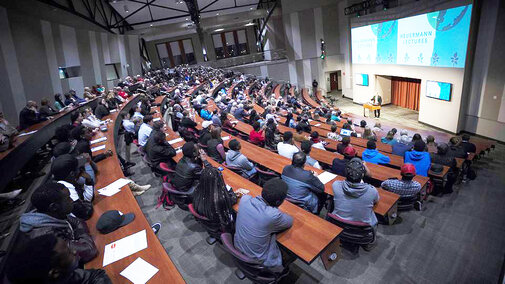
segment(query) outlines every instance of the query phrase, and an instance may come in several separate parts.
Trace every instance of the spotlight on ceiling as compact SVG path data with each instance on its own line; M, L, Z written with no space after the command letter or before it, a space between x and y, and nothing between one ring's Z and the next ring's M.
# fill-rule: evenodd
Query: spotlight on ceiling
M153 27L153 24L150 24L150 27Z
M124 9L127 14L129 12L128 7L127 5L124 5Z
M177 4L181 4L185 2L182 0L175 0L176 5Z
M215 32L219 32L224 30L224 28L218 28L220 29L216 29Z

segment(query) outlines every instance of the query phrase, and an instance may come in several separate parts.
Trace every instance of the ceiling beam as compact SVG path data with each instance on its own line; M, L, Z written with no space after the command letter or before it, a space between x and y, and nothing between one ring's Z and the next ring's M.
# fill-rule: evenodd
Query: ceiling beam
M114 27L118 27L119 24L140 11L151 4L152 3L156 1L157 0L150 0L152 1L143 4L143 6L142 6L131 13L126 17L125 17L120 21L113 26Z
M204 11L204 10L215 3L219 1L220 0L215 0L213 1L207 5L205 6L201 9L200 8L200 12Z
M188 11L171 7L166 6L158 4L152 3L148 5L152 6L167 9L180 12L187 13ZM142 2L138 0L130 0L128 1L138 3L145 4L145 2Z

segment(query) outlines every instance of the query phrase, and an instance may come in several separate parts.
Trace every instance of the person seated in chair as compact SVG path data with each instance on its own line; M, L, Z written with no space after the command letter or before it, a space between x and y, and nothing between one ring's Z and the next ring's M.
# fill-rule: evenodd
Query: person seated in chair
M318 169L322 169L318 161L309 156L313 145L311 141L303 141L300 146L301 150L306 156L306 164L310 166L314 167Z
M367 143L367 149L362 152L362 155L363 161L372 163L377 164L386 164L390 163L390 157L387 156L381 153L377 150L376 149L376 142L373 140L369 140Z
M397 143L398 142L394 139L394 135L393 131L389 131L386 136L381 138L381 143L388 144L392 146L393 145Z
M272 270L282 272L289 264L288 253L280 248L277 244L276 234L291 227L293 223L293 218L277 208L284 202L287 194L288 186L284 181L278 178L274 178L267 181L264 185L260 196L253 197L249 195L242 196L239 203L239 208L235 227L234 244L236 248L247 256L262 262L264 266L268 267Z
M19 241L23 243L44 235L53 235L63 239L67 242L70 249L74 250L79 257L81 265L88 262L97 256L98 252L92 237L85 222L69 214L73 212L74 204L69 192L62 183L47 182L36 189L31 197L32 204L35 208L35 210L22 214L20 218L19 230L21 233Z
M461 142L461 138L456 136L453 137L449 139L449 154L454 157L457 158L467 159L468 154L463 147Z
M254 164L248 160L248 158L240 152L241 147L241 143L236 139L232 139L229 143L229 149L226 155L226 165L229 166L241 169L244 177L248 178L252 177L257 171Z
M263 129L261 129L260 124L260 123L256 121L253 125L253 130L250 131L249 138L249 142L250 142L256 145L261 146L263 145L265 141L265 137L263 135Z
M212 138L211 136L211 132L213 128L213 125L211 121L203 121L202 124L202 128L199 133L199 136L198 141L200 145L207 146L208 141Z
M171 168L175 167L176 163L173 159L177 154L174 148L170 145L168 141L166 141L166 136L164 132L160 131L153 131L149 140L149 147L146 147L146 153L150 162L158 169L161 171L160 163L165 163Z
M382 182L381 187L386 190L397 194L403 197L413 197L417 195L421 190L421 184L413 179L416 175L416 169L414 165L409 163L404 163L401 168L401 181L396 178L391 178Z
M421 140L417 140L414 145L414 149L405 153L405 157L404 162L407 163L412 163L415 167L418 174L427 177L431 164L431 160L429 152L425 152L426 144Z
M110 114L105 98L100 98L98 104L95 109L95 116L99 119L101 119Z
M212 119L212 115L207 109L207 105L203 105L200 111L200 116L205 120L211 121Z
M285 167L282 173L282 178L288 186L288 198L300 204L301 207L310 212L317 214L319 213L325 201L324 184L315 176L313 172L303 169L306 162L306 155L302 152L298 152L293 155L292 164Z
M50 117L55 115L59 113L60 112L56 110L51 107L49 103L49 99L45 98L44 97L41 101L41 106L39 110L40 116L44 118Z
M340 176L345 176L345 169L348 162L353 158L357 156L357 152L352 146L351 144L344 149L343 159L335 158L332 162L332 166L331 171L335 174L339 175Z
M436 164L443 165L450 167L447 176L447 181L444 187L444 193L451 193L453 185L456 180L459 171L457 167L457 163L455 158L449 152L449 146L445 143L438 143L437 148L437 153L430 153L431 162Z
M346 175L346 180L342 181L335 181L332 186L334 197L334 209L332 214L349 221L357 221L366 223L375 228L376 228L378 221L373 210L373 206L379 201L379 195L377 189L372 185L362 182L362 180L367 171L366 167L359 158L352 158L347 164L345 169Z
M277 142L278 144L280 139L278 136L278 131L276 125L276 124L272 118L271 118L267 120L267 123L265 129L265 148L273 150L277 150Z
M409 135L401 135L397 143L393 144L392 147L392 154L404 157L406 152L412 149L412 145L410 142L410 138L407 136Z
M211 157L211 158L219 163L223 163L225 161L226 157L226 153L224 149L223 141L221 137L221 128L219 127L214 127L211 131L211 139L207 141L207 146L206 151L209 157Z
M138 141L139 145L144 147L145 146L152 131L153 126L154 122L153 123L153 118L151 115L147 115L143 117L143 122L138 132Z
M303 131L303 127L301 125L297 125L295 128L296 132L293 135L293 139L297 142L308 141L309 139Z
M197 144L192 142L188 142L184 144L182 150L183 154L183 158L179 160L176 166L175 170L175 174L171 182L176 190L185 192L193 190L196 186L200 177L203 166L208 167L212 166L207 162L205 153L198 148Z
M6 275L6 283L16 284L33 283L62 283L75 284L79 283L96 284L108 284L112 283L104 270L100 269L83 269L79 268L79 257L71 246L71 242L63 239L62 237L50 234L46 234L32 239L26 242L18 244L14 249L7 262Z
M351 141L349 136L344 136L341 141L341 142L337 144L337 149L336 147L337 152L343 155L344 153L344 149L350 145L350 141Z
M235 212L233 209L233 205L237 203L238 199L236 194L231 190L227 190L222 174L217 168L210 166L212 167L207 167L202 170L198 186L193 197L193 205L196 212L205 217L211 222L220 224L223 232L234 233L235 225Z
M470 135L466 134L463 134L462 137L461 147L463 148L466 153L476 153L476 148L475 144L474 144L469 141L470 139Z
M287 158L292 159L293 155L298 152L299 152L299 149L294 145L293 136L292 132L288 131L285 131L283 135L283 141L279 142L277 145L278 154Z
M34 101L28 101L25 107L20 111L19 118L19 130L23 130L31 126L47 119L46 117L42 117L39 112L37 103Z

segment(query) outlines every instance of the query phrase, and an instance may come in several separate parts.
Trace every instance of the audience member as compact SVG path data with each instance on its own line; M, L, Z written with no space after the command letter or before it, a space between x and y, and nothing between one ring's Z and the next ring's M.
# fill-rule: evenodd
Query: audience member
M404 157L406 152L412 149L412 144L410 144L410 140L408 136L406 135L401 135L399 139L398 143L394 143L392 146L392 154Z
M143 117L143 122L138 132L138 142L140 146L145 146L150 135L152 131L153 123L153 118L151 115L147 115Z
M351 141L349 136L344 136L339 144L337 144L337 149L336 147L337 152L343 155L344 153L344 149L349 146L350 142Z
M476 153L476 148L475 144L474 144L469 141L470 139L470 135L466 134L461 135L462 139L461 145L465 152L468 153Z
M208 156L219 163L223 163L224 162L226 158L226 154L224 148L223 141L221 137L221 128L219 127L214 127L211 131L211 138L207 143L207 147L206 149Z
M331 171L335 174L339 175L340 176L346 176L345 171L345 169L347 164L352 158L356 157L357 153L355 149L350 145L344 149L343 159L335 158L332 162L332 166Z
M306 155L306 164L309 165L318 169L322 169L322 168L318 162L318 161L309 156L312 149L312 142L310 141L303 141L301 144L301 148L302 152Z
M241 147L241 143L236 139L232 139L229 143L229 149L226 155L226 165L232 167L238 168L238 169L242 170L242 175L247 178L252 177L257 171L254 164L248 160L248 158L240 152Z
M337 141L341 141L342 139L342 138L337 132L337 125L333 125L335 124L331 125L331 132L328 132L327 137L328 138Z
M413 150L405 153L405 163L410 163L414 165L416 169L417 174L428 177L428 172L431 166L431 159L429 153L425 152L426 144L421 140L417 140L414 145Z
M292 164L284 167L282 174L282 178L288 186L288 192L287 197L306 210L313 213L318 214L325 202L324 185L314 174L313 172L303 169L306 162L306 155L302 152L298 152L293 155Z
M206 148L208 141L212 138L211 135L211 130L213 129L212 122L208 121L203 121L202 124L202 128L199 133L199 137L198 140L199 144L205 146Z
M253 197L249 195L242 196L239 203L234 240L234 244L237 249L249 257L261 261L263 265L274 270L283 271L289 264L286 256L289 253L277 245L276 234L291 227L293 223L293 218L279 210L278 208L283 202L287 195L288 187L284 181L278 178L274 178L266 182L263 186L261 196Z
M260 124L259 122L255 122L253 125L253 131L252 129L249 135L249 142L259 146L263 146L265 139L265 138L263 135L263 129L260 129Z
M421 188L421 184L418 182L413 180L416 174L416 169L414 165L409 163L404 163L401 168L401 180L394 178L389 179L382 182L381 187L386 190L397 194L403 197L413 197L420 193Z
M204 152L200 150L196 144L192 142L186 142L182 148L183 156L176 165L174 178L171 180L173 186L179 191L189 192L193 192L198 183L201 173L203 166L210 167L211 165L206 161Z
M367 143L367 149L365 149L362 153L362 155L363 161L372 163L377 164L389 164L391 160L390 157L387 156L381 153L377 150L376 149L376 142L373 140L369 140Z
M294 145L293 136L292 132L288 131L286 131L283 135L283 141L282 141L277 144L277 148L278 154L287 158L292 159L293 154L299 152L299 149Z
M19 130L23 130L29 127L42 121L47 120L47 118L41 116L39 112L38 111L38 107L36 102L34 101L28 101L25 107L20 111L19 118Z
M381 143L392 145L393 145L398 142L394 139L394 133L391 131L389 131L386 136L381 138Z
M47 98L43 98L41 101L41 106L39 110L39 111L41 118L47 118L55 115L59 113L59 112L55 110L49 105L49 101Z

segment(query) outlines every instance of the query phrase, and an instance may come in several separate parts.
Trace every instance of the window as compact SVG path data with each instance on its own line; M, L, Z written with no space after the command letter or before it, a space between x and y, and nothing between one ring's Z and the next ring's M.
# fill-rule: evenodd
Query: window
M156 47L160 61L161 66L171 68L183 64L195 64L197 63L191 39L183 39L179 40L157 44Z
M112 64L106 64L105 66L106 76L106 80L109 81L119 79L119 75L118 70L120 66L120 63L114 63Z
M216 58L219 59L244 55L249 53L246 32L246 30L242 29L241 30L237 30L219 33L213 34L212 37L216 54Z
M58 70L60 79L64 79L81 76L80 67L81 66L74 66L70 67L59 67Z

